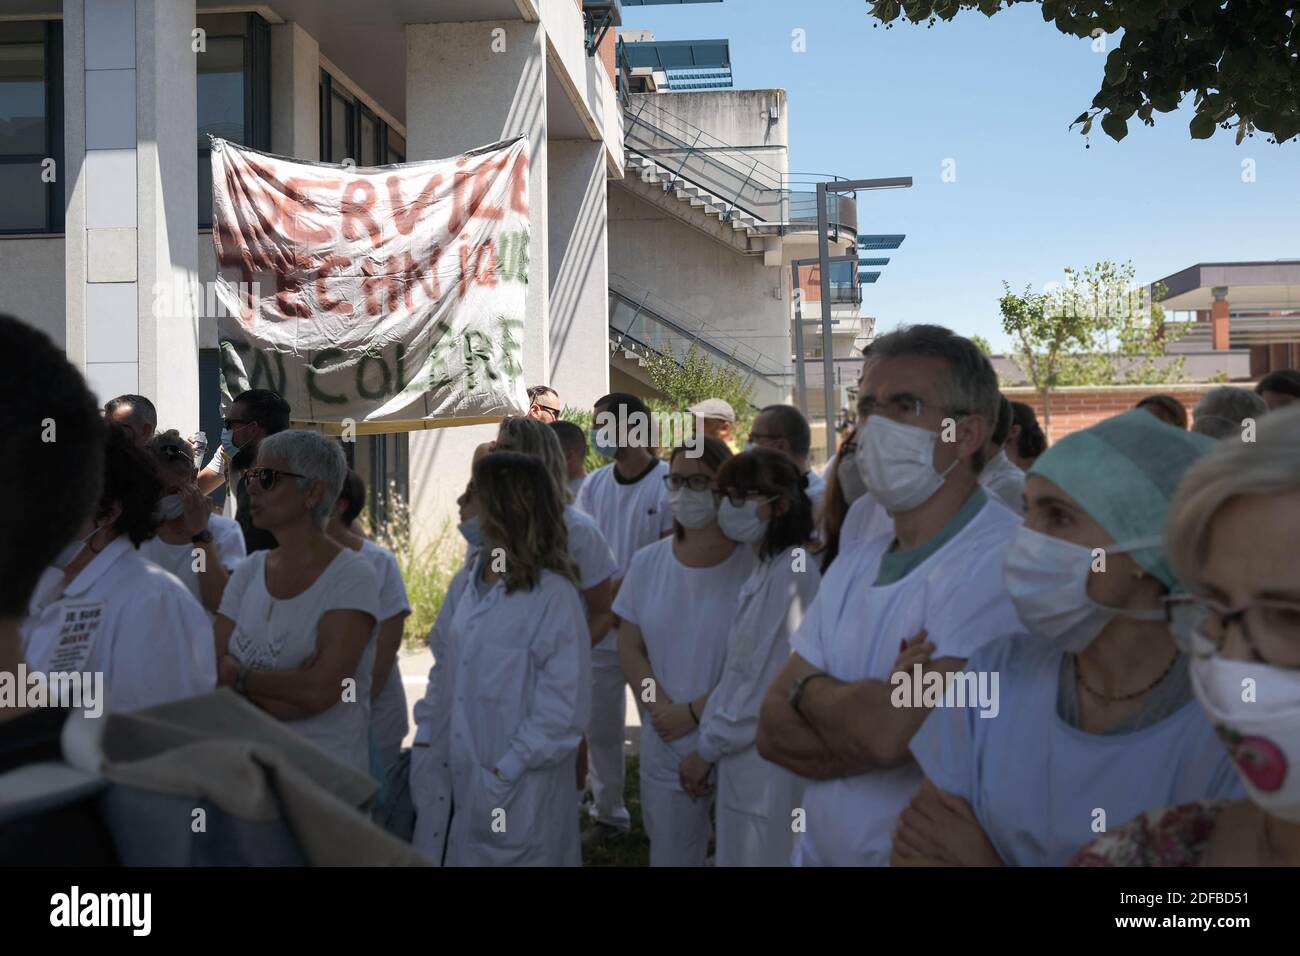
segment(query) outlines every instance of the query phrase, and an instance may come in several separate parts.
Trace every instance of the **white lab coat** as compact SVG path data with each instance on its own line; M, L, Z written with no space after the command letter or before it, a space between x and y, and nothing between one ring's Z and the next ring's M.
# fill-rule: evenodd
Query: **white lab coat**
M111 541L65 588L64 570L50 566L42 573L29 606L29 616L20 627L24 659L31 671L103 673L108 710L121 712L144 708L211 691L216 685L215 647L210 616L177 577L142 557L124 534Z
M1017 514L1023 517L1025 513L1025 505L1023 492L1026 479L1026 474L1008 458L1004 449L991 459L980 472L979 480L983 487L1001 503Z
M710 696L701 719L697 751L705 761L717 764L716 825L716 866L787 866L795 843L791 811L800 804L804 780L758 755L755 745L759 711L765 694L790 656L790 640L817 591L821 578L815 562L792 547L758 565L742 586L729 639L722 677Z
M814 667L848 683L871 679L888 682L902 641L909 640L924 627L936 648L932 657L968 658L979 647L998 636L1022 630L1003 581L1002 564L1013 530L1021 520L990 498L961 529L902 578L889 584L874 584L891 539L881 535L835 560L824 578L815 599L791 641L792 650ZM799 837L794 860L798 865L888 865L894 822L921 785L921 770L912 762L844 778L809 781L803 795L807 829Z
M450 741L447 749L453 810L445 854L446 865L580 865L578 818L573 792L576 752L590 713L590 645L582 600L572 581L546 570L534 590L507 594L504 581L496 581L481 594L473 576L459 592L450 626L455 658L450 694L436 694L435 707L450 710ZM505 782L493 775L499 769Z
M411 754L409 786L417 817L412 844L430 860L439 864L443 863L452 801L450 762L451 722L451 697L456 681L456 646L452 625L460 595L468 585L472 564L467 564L460 569L451 581L428 639L435 662L428 675L425 696L413 706L413 717L416 727Z

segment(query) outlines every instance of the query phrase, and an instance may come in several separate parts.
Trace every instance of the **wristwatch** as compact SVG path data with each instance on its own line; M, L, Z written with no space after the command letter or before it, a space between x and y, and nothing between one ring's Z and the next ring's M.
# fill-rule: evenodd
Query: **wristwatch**
M788 699L791 707L799 716L804 717L800 709L800 704L805 688L809 681L821 677L829 677L828 673L820 672L814 672L804 676L796 681L792 686L790 690Z
M209 543L213 541L214 537L210 529L206 528L192 537L192 543L198 544L205 543Z
M234 691L238 693L242 696L247 696L246 683L250 670L249 666L241 665L237 676L233 686Z

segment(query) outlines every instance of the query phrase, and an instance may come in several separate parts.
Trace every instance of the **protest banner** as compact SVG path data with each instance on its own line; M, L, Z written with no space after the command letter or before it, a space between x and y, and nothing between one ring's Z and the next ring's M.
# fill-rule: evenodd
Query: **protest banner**
M289 401L295 426L368 434L486 422L526 411L522 350L529 247L528 145L521 136L444 160L365 168L289 160L217 139L212 142L213 240L218 268L219 332L224 397L227 402L246 388L271 388Z

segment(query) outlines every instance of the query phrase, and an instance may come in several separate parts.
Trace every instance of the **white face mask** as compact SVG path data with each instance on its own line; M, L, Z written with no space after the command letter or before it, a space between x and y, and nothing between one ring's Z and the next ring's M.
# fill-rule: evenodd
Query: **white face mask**
M891 515L912 510L925 503L941 488L948 475L956 467L957 459L941 474L933 467L934 451L940 435L920 427L898 423L879 415L872 415L858 441L857 459L863 478L874 496Z
M847 503L851 504L869 490L862 476L862 471L855 452L854 456L846 457L841 455L837 461L837 477L840 489Z
M160 499L155 510L155 517L160 521L169 521L179 517L183 514L184 510L181 497L175 494L170 494Z
M687 488L670 491L670 500L672 512L676 521L687 529L699 529L715 522L718 516L717 504L712 490L694 491Z
M1193 690L1235 762L1251 799L1265 812L1294 823L1300 823L1300 671L1214 656L1194 659L1189 669ZM1243 681L1253 680L1253 699L1243 700Z
M753 545L761 542L766 535L770 524L770 519L759 518L756 512L761 502L754 500L746 500L739 508L724 498L719 507L717 520L724 535L730 539L739 543Z
M1050 536L1021 525L1015 528L1004 561L1005 585L1021 621L1031 632L1056 644L1061 651L1077 653L1085 649L1115 616L1155 621L1165 619L1161 609L1139 611L1106 607L1088 597L1087 587L1093 561L1093 551L1089 548ZM1161 538L1148 538L1113 545L1104 549L1107 556L1159 546Z
M72 541L63 547L51 562L51 566L64 570L78 556L87 543L101 528L97 523L90 532L80 539Z

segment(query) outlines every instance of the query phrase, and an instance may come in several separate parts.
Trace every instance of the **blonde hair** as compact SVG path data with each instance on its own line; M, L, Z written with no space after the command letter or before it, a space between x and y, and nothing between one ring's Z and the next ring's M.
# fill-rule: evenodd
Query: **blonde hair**
M1180 581L1189 589L1200 585L1199 572L1206 556L1210 528L1217 513L1232 500L1244 496L1277 495L1300 491L1300 407L1270 412L1259 420L1254 442L1226 439L1220 442L1211 453L1189 469L1184 476L1170 506L1166 533L1169 559Z
M554 430L546 423L520 416L510 416L501 420L499 433L508 436L511 446L510 450L539 459L555 483L557 493L562 503L568 504L571 500L567 476L567 467L562 446Z
M500 546L506 550L505 577L507 594L519 589L532 590L540 581L543 570L551 570L580 587L578 568L569 553L567 529L564 517L564 505L546 468L536 457L512 451L497 451L483 457L473 466L473 488L479 504L484 542L487 547Z

